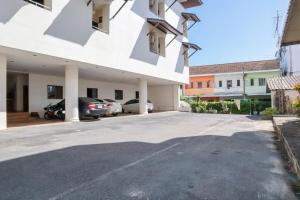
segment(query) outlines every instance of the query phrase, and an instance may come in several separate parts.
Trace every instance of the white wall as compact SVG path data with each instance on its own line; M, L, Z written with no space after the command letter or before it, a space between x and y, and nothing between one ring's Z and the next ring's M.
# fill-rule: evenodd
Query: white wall
M288 74L292 73L300 75L300 45L290 45L292 46L283 47L283 53L280 64L281 64L281 69L286 70L286 71Z
M110 29L109 34L94 30L91 25L92 21L92 6L87 7L86 0L52 0L52 10L46 10L28 3L21 0L0 0L0 46L9 47L75 61L123 70L183 83L188 83L189 75L189 69L184 67L182 41L187 41L187 38L180 36L170 45L166 48L166 57L159 56L150 52L148 38L147 34L151 28L145 19L150 17L157 18L149 9L149 2L144 0L129 1L127 5L123 8L116 18L110 21ZM182 31L182 19L181 14L185 10L178 1L169 11L165 13L165 19L175 27ZM119 0L117 1L112 1L110 13L111 17L120 7L124 1ZM166 42L170 41L174 35L167 34ZM166 9L174 0L166 0Z
M178 88L176 93L174 86L175 85L161 85L159 86L148 86L148 99L151 100L154 105L154 110L161 111L173 111L175 106L174 104L179 102L179 100L174 102L175 96L179 99Z
M65 91L65 86L64 77L50 76L43 75L37 74L29 74L29 112L39 112L40 116L43 116L44 112L43 108L50 104L50 103L55 104L62 100L60 99L55 100L47 98L47 85L54 85L63 86ZM113 99L115 98L114 93L116 89L123 90L123 100L118 102L124 103L129 100L135 98L135 92L139 90L137 85L133 85L116 83L112 83L96 81L87 80L79 79L79 97L87 97L87 88L98 88L98 98L108 98ZM65 94L64 90L63 94Z
M230 74L215 74L215 94L243 94L243 73L232 73ZM229 89L227 87L227 80L232 80L233 85L232 85L233 87ZM240 80L240 86L237 86L237 80ZM222 81L222 87L219 87L219 81Z

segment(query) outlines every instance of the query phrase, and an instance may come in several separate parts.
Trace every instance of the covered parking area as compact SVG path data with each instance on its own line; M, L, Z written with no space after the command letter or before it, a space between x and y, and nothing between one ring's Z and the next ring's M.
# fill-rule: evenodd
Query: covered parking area
M17 114L22 113L29 117L32 113L38 114L41 118L44 112L43 108L49 104L56 104L64 98L66 102L65 107L66 117L65 121L70 122L79 122L78 97L87 97L90 90L96 91L97 98L106 98L113 99L122 104L132 99L139 98L139 114L148 114L147 103L147 99L153 102L155 111L170 111L177 110L179 106L180 92L179 83L171 81L120 70L116 69L68 60L19 50L1 47L0 54L0 129L7 129L7 123Z

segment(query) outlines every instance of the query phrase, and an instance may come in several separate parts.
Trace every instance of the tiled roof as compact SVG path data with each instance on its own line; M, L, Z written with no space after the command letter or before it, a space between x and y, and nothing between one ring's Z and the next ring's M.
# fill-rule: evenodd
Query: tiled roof
M284 77L279 77L271 78L267 79L267 83L270 90L279 90L281 89L286 90L290 90L294 89L295 85L300 83L300 76L288 76Z
M221 73L244 72L243 71L247 72L248 71L252 71L273 70L279 70L280 68L279 64L277 60L263 60L265 61L260 61L244 62L236 63L222 64L212 65L198 66L190 67L190 75L214 74Z

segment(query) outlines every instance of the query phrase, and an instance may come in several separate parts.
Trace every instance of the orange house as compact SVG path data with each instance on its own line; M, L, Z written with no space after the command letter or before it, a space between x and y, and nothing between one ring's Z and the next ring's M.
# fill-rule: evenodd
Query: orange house
M184 94L188 96L194 96L194 97L199 95L204 96L200 99L204 100L208 100L217 101L220 99L212 97L209 97L214 95L214 82L215 78L214 75L209 75L205 76L196 76L190 77L190 84L185 86Z

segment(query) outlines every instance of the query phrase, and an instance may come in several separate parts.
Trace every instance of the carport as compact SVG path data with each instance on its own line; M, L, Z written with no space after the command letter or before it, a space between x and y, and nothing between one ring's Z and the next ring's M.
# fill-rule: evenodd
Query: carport
M138 94L140 101L139 114L147 114L147 98L153 102L156 111L164 111L177 110L179 106L179 83L111 68L83 63L70 60L62 59L24 51L1 47L0 50L0 72L1 76L0 103L1 112L0 119L0 129L6 129L8 120L12 120L7 113L13 113L14 116L22 114L29 117L33 113L38 113L41 118L43 115L43 108L49 104L56 104L64 98L66 101L66 122L79 122L78 103L78 97L87 97L87 89L96 89L99 98L110 98L122 103L135 98ZM57 98L49 98L49 87L56 88L58 93L62 93L61 97ZM13 92L12 99L9 101L8 87ZM122 97L117 100L115 94L118 90ZM16 82L11 84L12 76L16 77Z

